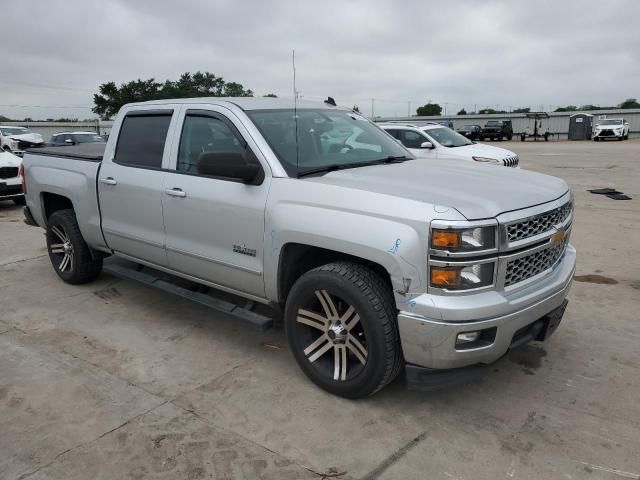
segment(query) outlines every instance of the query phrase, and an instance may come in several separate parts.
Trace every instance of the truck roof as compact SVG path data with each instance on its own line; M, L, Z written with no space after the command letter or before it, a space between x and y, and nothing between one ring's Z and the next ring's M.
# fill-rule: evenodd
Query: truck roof
M289 109L294 107L294 100L290 98L254 97L201 97L199 98L188 98L157 100L128 104L128 106L179 104L214 104L218 105L231 104L236 106L244 110L256 110ZM298 100L296 106L300 109L310 108L317 109L328 109L351 110L351 108L332 105L324 102L303 100Z

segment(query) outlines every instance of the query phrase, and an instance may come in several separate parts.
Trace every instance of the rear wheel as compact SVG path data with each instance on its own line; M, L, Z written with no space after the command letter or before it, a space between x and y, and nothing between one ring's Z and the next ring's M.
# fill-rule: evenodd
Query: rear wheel
M74 211L68 209L54 212L49 218L46 233L47 247L50 260L56 272L61 279L70 284L80 284L89 282L95 279L101 272L103 260L101 255L91 250L84 240L78 226Z
M402 367L402 356L396 319L397 313L391 289L378 274L359 264L348 262L337 262L319 267L304 274L294 285L287 299L285 311L285 325L289 343L298 364L308 378L325 390L333 394L349 398L355 398L370 395L381 389L396 377Z
M479 136L479 141L484 141L485 139L485 137L483 136Z

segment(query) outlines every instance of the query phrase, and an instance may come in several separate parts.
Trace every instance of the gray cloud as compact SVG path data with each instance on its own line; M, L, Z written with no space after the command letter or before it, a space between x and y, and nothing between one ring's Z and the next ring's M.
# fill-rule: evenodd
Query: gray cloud
M298 89L305 98L320 99L330 95L345 104L359 104L363 112L370 113L370 98L376 98L376 114L406 114L409 100L413 109L429 100L448 105L448 111L498 105L505 107L578 104L616 104L628 97L640 97L640 37L635 19L640 16L640 1L608 0L604 9L601 1L437 1L264 1L114 0L97 2L32 0L4 5L0 37L4 60L0 76L0 115L43 117L67 115L89 117L93 93L99 84L109 81L123 82L137 78L175 78L184 71L208 70L229 80L237 81L261 95L274 92L281 96L292 96L291 49L296 49Z

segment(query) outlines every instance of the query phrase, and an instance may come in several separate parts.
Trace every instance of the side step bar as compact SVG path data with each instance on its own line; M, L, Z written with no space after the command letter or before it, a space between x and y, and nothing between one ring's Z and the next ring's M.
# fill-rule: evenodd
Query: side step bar
M236 317L244 321L261 330L265 330L273 327L273 319L269 317L259 314L251 310L256 304L248 300L245 306L240 306L222 299L216 298L211 295L192 291L172 283L153 275L139 271L136 269L114 264L103 266L103 271L124 279L136 281L159 289L168 293L176 295L217 311Z

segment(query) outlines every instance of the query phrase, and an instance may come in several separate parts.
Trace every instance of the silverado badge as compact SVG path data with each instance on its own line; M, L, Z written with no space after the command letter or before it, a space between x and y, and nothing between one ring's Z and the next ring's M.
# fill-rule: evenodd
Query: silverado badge
M239 253L245 255L251 256L252 257L256 257L257 253L256 249L252 249L248 248L244 245L240 245L234 244L233 246L233 250L235 253Z

